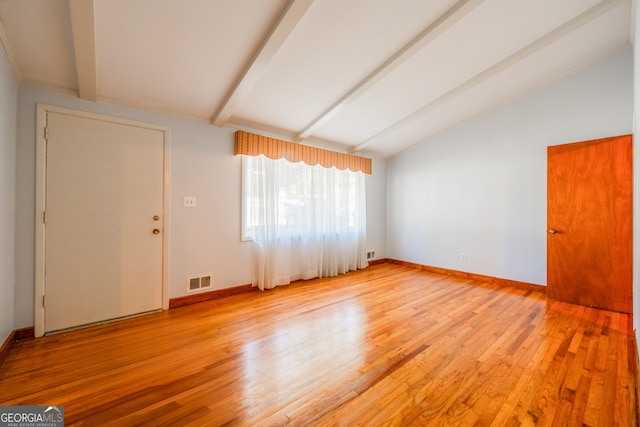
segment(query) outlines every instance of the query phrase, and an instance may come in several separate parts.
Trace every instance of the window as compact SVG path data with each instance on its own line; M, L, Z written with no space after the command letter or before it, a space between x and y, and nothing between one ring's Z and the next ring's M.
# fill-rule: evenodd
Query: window
M254 285L264 288L269 288L295 280L330 276L367 266L364 247L366 228L365 173L323 167L319 165L311 166L301 162L294 163L284 159L273 160L261 155L257 156L243 156L243 239L254 240Z

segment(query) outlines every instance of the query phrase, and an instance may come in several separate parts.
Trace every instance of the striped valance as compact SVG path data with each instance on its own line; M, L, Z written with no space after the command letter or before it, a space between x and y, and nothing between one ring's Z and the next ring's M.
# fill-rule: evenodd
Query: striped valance
M341 170L348 169L355 172L361 171L366 174L372 174L372 164L371 159L322 149L285 141L243 131L237 131L235 134L235 155L241 154L253 156L264 155L269 158L274 159L284 158L292 162L303 162L310 165L320 165L327 168L334 167Z

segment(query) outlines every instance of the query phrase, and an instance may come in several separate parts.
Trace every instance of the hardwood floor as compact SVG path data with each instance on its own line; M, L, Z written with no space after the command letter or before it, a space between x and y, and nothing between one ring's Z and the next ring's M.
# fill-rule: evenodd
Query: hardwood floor
M631 315L549 301L541 293L478 283L385 263L337 278L303 282L265 292L254 292L201 303L146 316L18 343L0 367L0 405L64 405L66 425L121 426L313 425L502 426L537 425L636 426L635 357Z

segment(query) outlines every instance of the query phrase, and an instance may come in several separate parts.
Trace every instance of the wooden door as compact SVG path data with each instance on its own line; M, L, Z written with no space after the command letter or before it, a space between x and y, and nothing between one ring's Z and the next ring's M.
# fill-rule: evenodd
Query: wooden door
M632 313L632 136L623 136L548 147L547 291L550 298L572 303L628 313Z
M163 163L164 136L162 131L102 121L66 114L47 112L46 170L45 280L45 298L44 331L49 332L150 311L162 308L162 267Z

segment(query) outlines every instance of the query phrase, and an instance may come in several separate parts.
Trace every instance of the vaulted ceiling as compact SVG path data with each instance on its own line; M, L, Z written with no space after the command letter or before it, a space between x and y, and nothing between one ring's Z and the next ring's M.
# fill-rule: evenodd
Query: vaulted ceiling
M19 83L69 92L87 100L120 104L179 114L210 121L213 126L227 126L268 133L299 142L322 142L353 152L367 151L386 158L615 52L630 43L631 0L166 0L0 0L0 36Z

